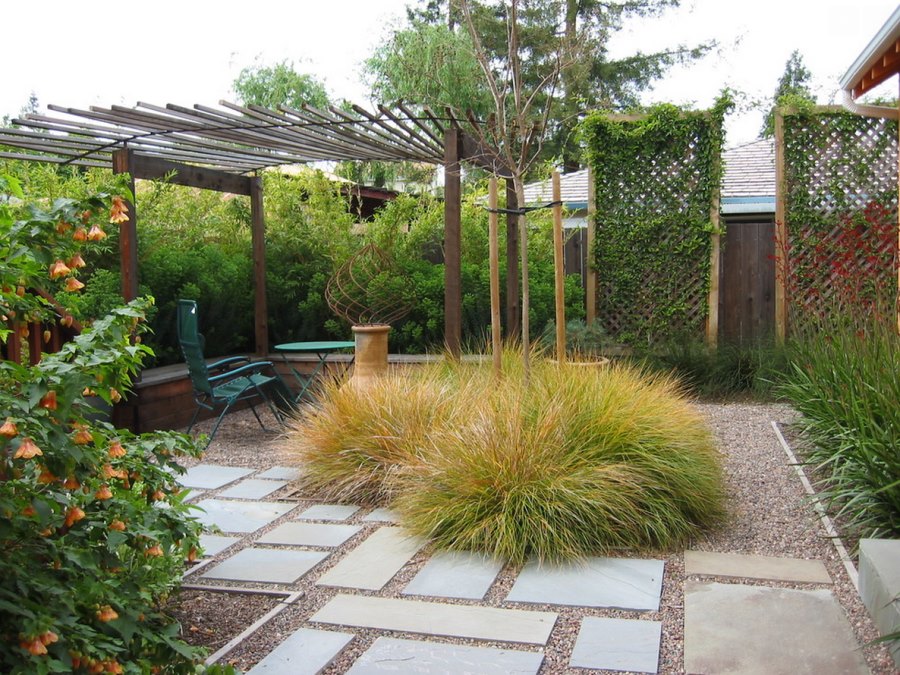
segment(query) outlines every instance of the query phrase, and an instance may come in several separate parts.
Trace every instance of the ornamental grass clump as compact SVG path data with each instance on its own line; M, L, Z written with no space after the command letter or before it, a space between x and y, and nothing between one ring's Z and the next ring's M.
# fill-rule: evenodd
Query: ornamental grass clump
M519 562L525 559L561 560L625 549L663 549L679 545L723 516L723 492L718 455L711 437L698 414L687 403L674 380L621 365L593 368L561 367L537 358L527 386L521 364L511 351L504 355L504 378L497 380L486 363L435 364L387 377L364 395L348 387L329 386L316 410L296 422L285 446L304 462L304 482L321 497L361 503L390 503L411 533L431 539L438 548L476 551Z
M497 383L482 377L483 386L465 424L432 434L426 459L408 479L394 506L411 532L430 538L440 548L477 551L518 562L532 556L542 560L564 560L621 549L659 549L680 545L699 530L718 521L723 514L723 494L719 462L713 441L698 414L686 403L673 379L647 375L627 366L588 369L537 362L528 386L518 374ZM461 367L458 374L465 377L469 368Z
M413 470L421 461L422 450L431 431L448 423L454 412L448 382L441 380L433 370L413 379L393 372L375 379L365 391L345 385L338 379L328 380L320 393L317 405L291 421L281 449L304 465L302 484L319 498L363 504L381 504L389 502L396 492L398 479Z

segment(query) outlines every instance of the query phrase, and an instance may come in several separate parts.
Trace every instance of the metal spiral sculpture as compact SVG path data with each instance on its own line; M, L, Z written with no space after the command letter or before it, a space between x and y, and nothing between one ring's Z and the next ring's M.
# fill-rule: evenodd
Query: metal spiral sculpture
M412 309L414 300L409 291L409 283L400 276L390 258L379 248L373 244L367 244L348 259L334 274L328 282L325 291L326 300L331 310L354 325L389 325L407 315Z

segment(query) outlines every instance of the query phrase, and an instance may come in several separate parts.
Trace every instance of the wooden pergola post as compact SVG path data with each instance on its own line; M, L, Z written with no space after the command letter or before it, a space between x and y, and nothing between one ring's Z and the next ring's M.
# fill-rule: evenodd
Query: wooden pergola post
M461 287L461 173L460 160L462 152L460 130L454 126L450 126L445 133L444 171L445 175L444 206L445 223L444 228L445 300L445 347L452 356L458 358L461 351L462 296Z
M586 246L587 250L586 280L585 284L586 322L590 325L596 320L597 300L597 273L594 253L596 230L597 211L596 202L596 188L592 169L589 165L588 170L588 213Z
M128 219L119 224L119 236L121 291L124 301L128 302L136 298L138 293L137 223L136 204L132 201L128 201ZM115 151L112 155L112 168L114 174L129 174L130 192L135 195L134 155L131 150L124 148Z
M268 337L266 275L266 252L262 181L261 177L256 176L249 179L249 186L251 210L251 237L253 261L254 295L254 308L255 328L254 332L256 355L263 356L268 353Z

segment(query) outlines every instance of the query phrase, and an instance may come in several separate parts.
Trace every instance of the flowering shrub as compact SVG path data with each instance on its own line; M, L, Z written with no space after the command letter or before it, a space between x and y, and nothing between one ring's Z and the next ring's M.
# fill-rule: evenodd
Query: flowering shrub
M161 610L159 605L178 582L184 559L196 554L199 526L188 518L174 477L182 470L177 458L199 453L188 437L172 432L137 436L99 420L91 398L113 404L126 392L149 349L141 343L142 320L152 300L137 300L107 316L34 367L0 360L0 589L0 671L12 673L58 673L192 672L199 654L177 638L178 627ZM48 208L12 206L8 195L24 196L16 182L0 176L0 309L5 320L46 318L53 310L32 288L77 293L80 246L103 239L101 218L115 222L124 216L125 201L104 193L85 201L59 200ZM5 343L14 328L4 327L0 336Z

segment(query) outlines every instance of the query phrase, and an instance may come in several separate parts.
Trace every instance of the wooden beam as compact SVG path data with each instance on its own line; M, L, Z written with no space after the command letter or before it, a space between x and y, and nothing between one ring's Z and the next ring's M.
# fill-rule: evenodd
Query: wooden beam
M586 282L586 320L589 325L596 321L597 299L597 272L594 253L595 244L597 212L596 203L596 190L593 173L593 169L588 167L588 208L587 239L586 243L587 251Z
M138 293L137 223L136 204L128 201L128 219L119 224L119 235L121 290L123 299L128 302L136 298ZM130 174L129 186L133 196L135 192L134 153L126 148L114 152L112 156L113 172L117 174Z
M461 174L460 161L462 144L459 130L455 127L449 127L445 134L444 172L445 176L444 201L445 222L444 229L445 289L445 345L450 354L457 359L460 355L461 345L462 297L461 290Z
M507 335L508 339L513 339L520 334L519 274L518 255L518 219L513 213L506 213L506 257L507 267L506 290L506 313ZM517 198L512 178L506 178L506 204L508 210L515 210L517 206Z
M251 178L220 171L183 164L159 158L133 154L131 174L133 178L148 179L161 179L169 176L170 182L185 186L247 196L251 194Z
M268 352L268 337L266 277L266 261L265 222L264 218L262 180L257 176L249 179L250 187L253 268L254 272L254 283L255 351L258 356L265 356Z
M786 258L788 254L787 229L785 221L785 164L784 141L784 117L781 110L776 108L774 119L776 198L775 226L776 232L776 274L775 297L775 336L777 344L783 345L785 341L787 328L787 293L786 295L788 262Z

